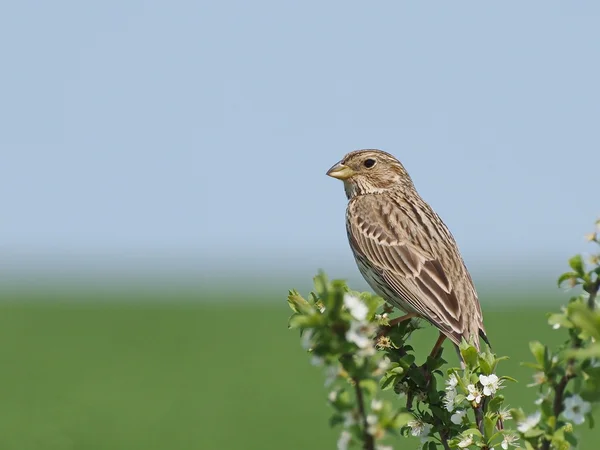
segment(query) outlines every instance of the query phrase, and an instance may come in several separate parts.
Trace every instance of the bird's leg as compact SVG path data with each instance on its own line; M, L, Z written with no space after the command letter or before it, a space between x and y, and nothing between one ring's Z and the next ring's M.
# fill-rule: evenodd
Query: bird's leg
M411 312L396 318L389 321L389 327L392 327L404 321L409 320L412 318L416 317L418 315L414 312Z
M435 358L438 354L444 341L445 341L446 337L441 331L439 335L439 336L430 354L431 358Z

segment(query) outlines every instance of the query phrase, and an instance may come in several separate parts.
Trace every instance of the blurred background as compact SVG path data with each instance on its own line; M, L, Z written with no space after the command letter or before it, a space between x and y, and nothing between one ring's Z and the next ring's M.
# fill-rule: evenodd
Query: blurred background
M512 357L501 370L521 381L505 394L527 410L537 393L525 387L531 374L518 363L528 358L527 342L533 338L558 343L566 337L546 326L544 313L569 298L554 286L570 255L589 250L583 238L599 214L597 201L600 94L600 3L536 1L495 4L471 1L434 5L414 2L148 1L25 1L3 3L0 15L0 129L2 209L0 243L0 446L4 449L334 449L338 431L327 428L328 409L320 370L310 366L295 334L287 330L286 290L293 287L306 293L318 268L358 289L367 289L352 261L344 229L345 198L341 184L323 174L346 153L357 148L380 148L396 155L406 166L422 196L440 213L456 237L479 289L489 334L497 352ZM435 335L431 329L419 335L415 346L429 347ZM584 449L592 449L600 434L584 430Z

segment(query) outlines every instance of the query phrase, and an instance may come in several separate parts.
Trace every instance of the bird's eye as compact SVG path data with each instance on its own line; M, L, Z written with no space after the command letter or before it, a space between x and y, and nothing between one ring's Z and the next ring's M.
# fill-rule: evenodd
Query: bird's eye
M364 161L364 166L367 168L371 168L375 165L376 161L375 159L369 158Z

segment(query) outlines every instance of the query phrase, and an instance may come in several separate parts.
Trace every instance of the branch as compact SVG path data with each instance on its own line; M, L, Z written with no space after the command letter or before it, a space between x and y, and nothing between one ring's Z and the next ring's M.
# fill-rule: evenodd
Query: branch
M439 419L435 416L434 417L434 422L440 436L440 441L445 450L451 450L448 441L447 430L443 429L443 425Z
M359 409L359 413L362 419L363 425L364 446L364 450L375 450L375 446L373 436L368 433L368 428L367 415L365 409L363 395L362 391L359 385L359 379L353 379L355 387L357 400Z
M567 366L564 374L555 386L555 395L553 405L553 414L557 420L564 408L564 394L567 386L570 380L576 377L574 370L575 358L570 358L567 362ZM600 288L600 279L598 279L587 289L583 288L589 293L588 302L588 307L593 311L595 307L595 300L597 293ZM547 439L544 439L540 448L542 450L550 450L551 441ZM578 337L574 337L572 348L576 349L581 347L582 341Z
M598 290L600 290L600 277L596 279L596 281L589 287L589 291L587 288L586 290L589 294L588 303L588 307L592 310L596 309L595 308L595 301Z

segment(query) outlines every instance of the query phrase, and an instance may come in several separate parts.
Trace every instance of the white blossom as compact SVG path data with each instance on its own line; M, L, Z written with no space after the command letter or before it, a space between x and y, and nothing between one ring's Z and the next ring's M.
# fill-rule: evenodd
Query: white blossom
M462 424L463 418L466 416L467 412L466 410L458 410L450 417L451 422L457 425L458 425Z
M378 399L373 399L371 403L371 409L374 411L379 411L382 409L383 405L383 401Z
M374 372L374 375L379 376L383 374L391 365L391 363L390 359L386 356L385 356L378 362L377 367Z
M360 322L352 321L350 325L350 329L346 332L345 336L348 341L353 343L357 345L360 349L366 349L373 346L373 342L371 336L373 334L374 328L369 324L365 322Z
M583 400L580 395L576 394L565 399L564 402L565 409L563 414L566 419L571 421L577 425L584 423L585 419L585 415L591 411L591 407L590 403Z
M312 346L312 339L314 332L312 329L305 329L302 333L301 340L301 344L303 349L305 350L309 350Z
M329 401L333 403L334 402L337 400L338 392L334 390L329 393L328 396Z
M518 424L517 428L519 432L524 433L528 431L534 427L538 424L541 418L541 413L540 411L536 411L535 413L527 417L522 421Z
M469 395L465 398L470 401L474 401L477 406L481 401L482 393L480 392L478 388L476 388L474 384L470 384L466 387L469 393Z
M325 388L329 386L336 380L340 373L339 368L337 365L331 365L326 367L325 374L325 384L324 382Z
M382 445L376 445L376 450L393 450L393 448L392 446Z
M311 365L316 366L323 366L324 364L324 358L314 355L313 354L310 361Z
M447 390L443 401L444 405L448 412L452 412L454 410L455 406L455 398L457 394L456 390Z
M368 433L372 435L376 434L378 430L377 423L378 425L378 418L376 415L372 414L368 414L366 418L366 421L368 425L367 430Z
M488 375L490 376L482 375L479 376L479 380L483 387L483 394L486 396L490 396L496 393L497 390L502 388L501 383L502 385L502 381L494 374Z
M359 297L346 293L344 296L344 304L350 313L356 320L361 321L365 320L368 313L368 308L366 305Z
M541 393L537 396L539 397L534 401L534 404L539 406L540 405L546 400L549 398L552 393L552 389L550 387L547 392L544 394L545 393Z
M411 428L411 435L416 437L420 437L422 442L426 440L433 426L420 420L414 420L407 423L407 425Z
M501 446L503 450L507 450L510 444L516 447L518 446L518 436L512 434L508 434L506 435L505 435L501 444Z
M373 356L376 354L376 350L372 340L370 340L371 344L363 348L360 348L357 352L357 356L362 357L368 357Z
M466 448L467 447L473 443L473 436L471 433L470 435L463 437L463 439L458 443L458 447L462 448Z
M445 383L446 385L446 389L447 391L454 390L458 384L458 379L456 375L457 374L451 373Z
M344 413L344 427L347 428L357 423L357 420L355 411L348 411Z
M544 372L539 371L535 373L534 373L532 377L533 377L533 383L528 384L527 387L532 387L543 384L547 380L545 375Z
M503 421L511 420L512 419L512 415L509 409L505 408L503 408L499 410L498 415L499 413L499 418Z
M352 437L349 431L343 430L337 442L337 449L340 450L347 450Z

